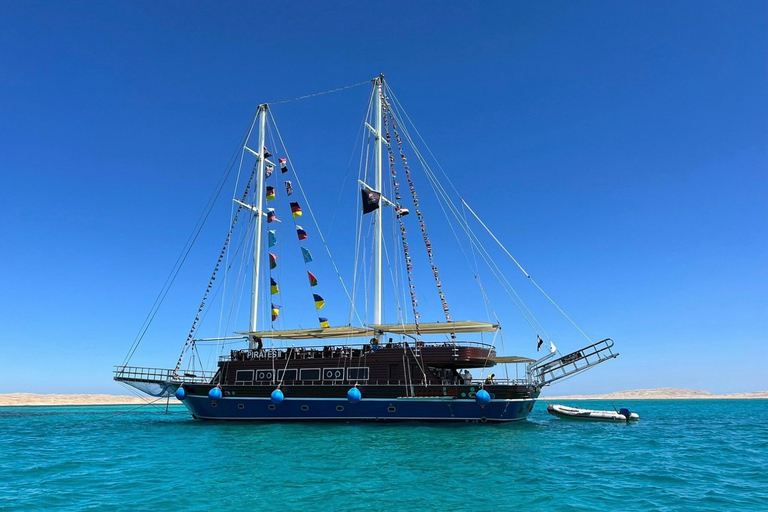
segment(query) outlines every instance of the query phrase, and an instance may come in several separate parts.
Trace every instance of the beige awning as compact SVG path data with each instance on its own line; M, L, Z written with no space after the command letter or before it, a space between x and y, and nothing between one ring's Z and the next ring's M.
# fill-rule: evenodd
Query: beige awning
M499 329L498 325L490 323L473 321L459 321L455 322L445 322L423 323L418 323L418 332L423 335L438 334L455 334L466 333L493 332ZM413 335L417 334L416 324L411 323L407 324L393 324L369 325L370 328L379 331L395 334L408 334Z
M319 328L272 331L240 332L238 334L267 339L306 340L317 339L370 337L375 333L372 329L349 326L343 326L341 327Z
M502 356L500 357L491 358L490 360L496 363L532 363L536 360L520 356Z

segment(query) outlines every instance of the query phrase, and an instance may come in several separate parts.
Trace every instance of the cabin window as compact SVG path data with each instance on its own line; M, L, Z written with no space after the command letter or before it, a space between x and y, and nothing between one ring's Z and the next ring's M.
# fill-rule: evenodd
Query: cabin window
M254 379L254 370L236 370L236 384L244 384L247 382L252 382Z
M325 368L323 371L323 380L329 381L344 380L344 368Z
M315 369L300 369L300 380L307 381L320 380L320 369L319 368Z
M278 370L278 381L297 381L298 371L295 369L290 369L286 370Z
M347 369L347 376L348 380L369 380L369 367L351 367Z
M258 370L256 373L256 380L259 381L272 381L273 377L273 370L269 369L271 370Z

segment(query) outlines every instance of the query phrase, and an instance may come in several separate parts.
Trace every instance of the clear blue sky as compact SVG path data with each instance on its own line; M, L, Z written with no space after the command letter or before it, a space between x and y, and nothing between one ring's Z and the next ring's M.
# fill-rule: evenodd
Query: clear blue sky
M475 204L506 191L493 223L528 270L592 338L614 337L622 357L550 389L549 394L586 393L669 386L736 392L768 389L768 149L768 10L766 2L381 2L278 2L18 2L0 1L0 258L0 392L125 392L111 380L112 367L123 359L157 293L257 105L367 80L383 71L447 171L472 191ZM194 315L194 306L178 303L164 308L169 346L135 364L172 366ZM206 277L181 289L197 301ZM533 356L527 331L524 342L510 352ZM213 243L209 268L218 251Z

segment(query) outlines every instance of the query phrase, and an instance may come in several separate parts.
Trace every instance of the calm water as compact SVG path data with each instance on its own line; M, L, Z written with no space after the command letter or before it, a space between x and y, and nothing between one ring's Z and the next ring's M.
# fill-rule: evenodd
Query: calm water
M223 511L271 510L358 511L432 510L440 512L530 510L639 510L768 510L768 400L628 401L621 404L641 413L641 422L630 425L574 422L549 416L544 400L539 402L528 422L513 425L349 424L324 425L211 423L192 420L183 408L175 405L167 416L158 407L0 407L0 510ZM610 410L611 402L569 402L563 403Z

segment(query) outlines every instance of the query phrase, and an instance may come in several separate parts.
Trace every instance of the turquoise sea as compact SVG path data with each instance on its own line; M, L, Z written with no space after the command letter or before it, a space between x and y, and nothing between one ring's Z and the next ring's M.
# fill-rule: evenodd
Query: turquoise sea
M254 510L369 511L484 511L540 510L589 511L709 510L716 511L768 511L768 400L705 400L625 401L621 403L563 401L557 403L603 409L625 405L642 415L639 424L580 423L550 416L542 399L527 422L506 425L370 424L271 424L193 421L182 406L172 406L168 415L161 406L0 407L0 510L6 511L250 511Z

